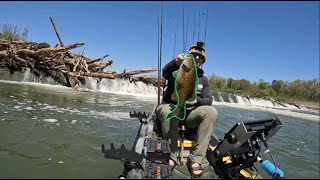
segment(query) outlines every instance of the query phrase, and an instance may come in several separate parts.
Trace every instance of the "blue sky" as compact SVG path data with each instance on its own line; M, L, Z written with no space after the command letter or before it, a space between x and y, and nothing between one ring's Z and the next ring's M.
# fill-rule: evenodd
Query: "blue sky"
M311 80L319 77L319 2L234 2L230 1L224 2L214 2L183 1L171 2L163 2L163 32L162 67L172 59L174 55L183 51L183 8L185 13L185 34L187 34L187 48L198 40L198 31L200 40L204 40L206 15L200 15L200 23L198 13L208 11L208 21L206 39L207 62L202 66L207 76L213 74L227 78L246 79L257 83L261 78L265 81L279 80L292 81L297 79L304 80ZM59 42L52 27L49 17L52 16L65 45L77 42L84 42L85 46L73 50L74 53L81 53L84 49L84 55L90 58L96 58L106 54L111 54L106 60L114 60L113 67L105 69L120 72L124 69L133 70L153 67L157 69L158 51L158 23L159 1L133 2L115 2L111 1L99 2L90 1L70 2L55 1L33 2L1 2L0 4L0 23L7 23L16 25L22 28L27 28L29 40L37 42L46 42L53 46ZM196 11L196 22L194 22L194 15Z

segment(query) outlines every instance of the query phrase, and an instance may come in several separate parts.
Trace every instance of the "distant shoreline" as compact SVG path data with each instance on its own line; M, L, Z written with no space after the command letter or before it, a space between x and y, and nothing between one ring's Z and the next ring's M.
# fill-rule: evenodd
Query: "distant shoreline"
M296 101L296 103L297 105L306 107L307 109L320 110L320 103L314 102L300 101Z

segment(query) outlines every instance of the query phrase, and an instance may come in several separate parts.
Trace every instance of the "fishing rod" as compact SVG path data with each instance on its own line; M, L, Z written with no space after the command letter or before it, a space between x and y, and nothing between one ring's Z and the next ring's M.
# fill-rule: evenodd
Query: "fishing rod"
M206 20L205 31L204 42L203 40L205 46L206 42L205 44L206 40L207 29L208 19L208 7L207 10L201 15L206 15ZM200 21L200 17L201 13L200 8L199 9L198 24L199 25L198 28L198 42L200 39L200 25L201 25Z
M175 31L174 38L174 43L173 54L172 59L174 59L176 54L175 55L176 47L176 42L177 28L177 22L176 18L173 19L173 23L175 27L174 33Z
M198 23L198 42L200 39L200 8L199 6L199 10Z
M183 53L186 53L186 46L188 42L188 34L189 20L190 10L190 6L188 9L188 13L187 22L186 33L185 30L185 19L184 21L185 17L184 8L185 7L183 4Z
M203 43L204 41L204 46L206 45L205 41L206 42L207 29L208 21L208 7L206 10L202 15L206 15L206 22L204 32L205 30L204 35L205 33L204 38L204 39ZM201 25L200 20L201 12L200 7L199 7L198 26L198 41L200 41L200 27ZM196 24L194 21L194 25ZM194 29L195 31L195 28Z
M185 45L185 29L184 31L185 27L184 24L185 26L184 19L184 3L183 5L183 17L182 15L183 19L183 53L185 53L186 46Z
M158 105L160 105L160 88L161 72L161 64L162 48L162 2L160 2L160 26L159 23L159 17L158 20ZM160 27L160 34L159 31L159 25Z
M188 35L188 31L189 21L190 7L188 9L187 24L186 34L185 38L186 38L185 44L186 42L185 48L188 42L188 37L187 39Z
M195 7L194 16L194 22L193 20L194 25L193 38L193 44L195 41L195 36L196 22L196 9Z
M208 18L208 9L207 7L206 16L206 20L205 33L204 42L204 46L207 44L205 43L206 41L207 26Z

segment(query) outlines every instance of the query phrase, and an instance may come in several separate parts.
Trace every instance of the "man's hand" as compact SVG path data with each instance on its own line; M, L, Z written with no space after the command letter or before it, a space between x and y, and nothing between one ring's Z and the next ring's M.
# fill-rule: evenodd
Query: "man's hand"
M189 104L190 103L186 103L186 108L197 107L198 105L197 100L194 101Z
M176 58L175 63L176 61L176 63L180 68L180 66L183 61L184 60L182 56L185 54L179 54Z

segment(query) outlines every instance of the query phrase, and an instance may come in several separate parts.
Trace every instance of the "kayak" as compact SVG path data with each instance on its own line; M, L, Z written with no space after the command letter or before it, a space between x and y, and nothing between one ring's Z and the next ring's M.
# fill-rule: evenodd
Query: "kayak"
M202 174L201 179L216 179L221 178L244 179L264 179L258 172L255 166L257 164L263 164L259 155L262 144L267 145L267 141L282 127L281 121L277 118L270 118L261 120L238 122L227 132L223 138L219 138L213 133L208 148L207 155L204 161L201 165L204 169ZM141 179L167 179L196 178L191 176L185 164L180 162L173 170L169 165L170 151L170 143L166 140L162 138L161 127L161 123L157 118L155 111L158 106L155 106L151 115L145 113L137 112L130 113L130 117L139 119L140 126L136 136L131 150L127 150L123 145L117 149L112 145L110 149L106 150L102 144L102 152L107 159L116 159L121 160L124 164L123 172L118 178ZM180 127L179 132L180 135L177 144L180 149L181 159L186 159L192 152L196 143L196 129L190 129L182 130ZM273 166L267 159L262 167L272 178L283 178L283 173L280 169Z

